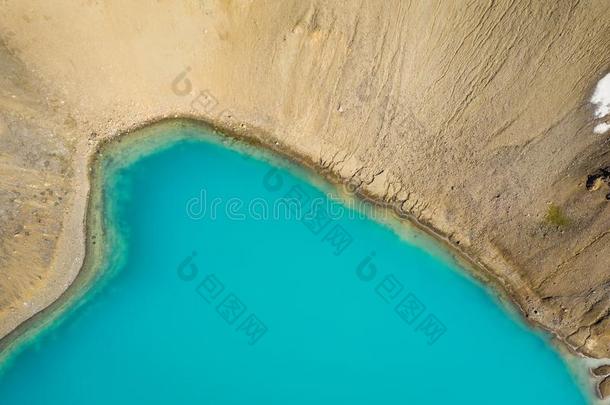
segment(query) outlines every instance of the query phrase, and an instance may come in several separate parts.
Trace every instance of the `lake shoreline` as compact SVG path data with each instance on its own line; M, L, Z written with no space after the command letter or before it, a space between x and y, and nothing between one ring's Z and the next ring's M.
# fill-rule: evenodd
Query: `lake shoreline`
M230 128L189 116L181 117L170 116L151 120L97 142L91 149L92 153L87 158L87 184L77 184L75 193L77 199L81 190L87 190L85 194L86 205L83 226L85 249L80 268L69 285L59 292L58 298L0 339L0 362L6 361L32 338L52 328L62 315L78 307L77 302L94 290L104 275L99 273L105 243L96 243L96 237L103 236L107 229L103 227L104 208L101 202L103 170L101 166L104 154L111 148L127 139L131 142L139 142L143 139L151 139L155 133L162 132L170 125L199 128L212 132L214 137L233 146L243 144L257 152L293 163L321 177L342 193L343 198L361 199L382 210L392 213L394 217L392 225L387 225L397 232L402 228L413 227L432 239L471 277L491 291L508 311L519 316L519 320L535 331L543 331L553 336L550 342L560 353L577 378L578 384L589 388L586 393L590 396L595 389L590 382L586 384L584 380L590 366L603 364L603 360L591 359L581 354L566 341L530 318L526 317L518 295L513 292L511 285L503 280L457 245L447 236L438 231L430 224L405 212L390 203L381 201L378 197L359 187L352 193L346 191L345 184L350 179L343 179L337 173L322 167L312 159L273 139L270 135L256 131ZM78 211L70 214L80 217Z

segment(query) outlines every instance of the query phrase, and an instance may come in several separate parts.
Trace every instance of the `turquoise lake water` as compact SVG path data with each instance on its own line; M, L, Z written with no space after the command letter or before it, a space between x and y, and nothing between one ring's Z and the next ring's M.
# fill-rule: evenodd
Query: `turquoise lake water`
M111 162L106 164L103 199L116 207L105 220L122 234L127 247L117 263L119 268L87 302L66 315L60 325L39 335L12 360L0 376L0 405L55 404L435 404L571 404L586 402L564 363L544 339L517 322L484 289L464 276L453 262L413 244L406 243L389 228L346 211L336 216L337 204L325 205L325 194L296 170L276 169L270 163L238 153L213 141L180 139L123 167ZM264 208L278 206L277 200L287 196L288 211L264 214ZM302 218L288 218L287 212L298 214L294 201L301 201L307 212ZM182 129L184 136L194 129Z

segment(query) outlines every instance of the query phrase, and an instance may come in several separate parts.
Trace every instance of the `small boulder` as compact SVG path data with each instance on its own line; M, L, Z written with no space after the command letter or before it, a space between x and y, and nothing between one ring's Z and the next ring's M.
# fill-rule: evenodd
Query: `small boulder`
M610 397L610 377L605 377L600 383L598 387L598 393L601 399L604 399Z
M591 370L593 375L598 376L606 376L610 375L610 365L603 365Z

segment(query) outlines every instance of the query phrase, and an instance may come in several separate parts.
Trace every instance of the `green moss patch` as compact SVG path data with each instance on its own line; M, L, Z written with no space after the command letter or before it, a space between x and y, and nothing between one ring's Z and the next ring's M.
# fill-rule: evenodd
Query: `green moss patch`
M552 225L559 227L563 227L567 226L570 222L569 218L563 213L562 209L555 204L551 203L548 207L545 217L545 222Z

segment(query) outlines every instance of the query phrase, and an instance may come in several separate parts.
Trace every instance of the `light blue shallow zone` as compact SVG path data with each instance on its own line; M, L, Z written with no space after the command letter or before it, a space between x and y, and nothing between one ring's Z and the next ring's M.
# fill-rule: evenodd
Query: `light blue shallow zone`
M0 379L0 403L4 405L53 404L340 404L554 404L581 404L586 402L559 356L543 340L510 317L485 290L456 271L455 266L420 248L403 242L394 232L366 218L335 220L316 236L297 220L228 220L224 209L219 209L217 220L188 218L185 203L205 188L208 199L238 197L246 201L261 197L271 203L297 186L312 196L325 195L297 174L281 169L281 189L272 191L264 179L271 165L208 141L181 139L166 149L143 158L117 173L110 172L105 179L105 198L123 202L111 220L129 237L125 263L117 274L87 302L51 331L41 335L17 357ZM411 292L426 308L410 326L396 314L396 305ZM216 309L231 292L248 308L231 326ZM354 241L338 256L324 236L334 225L342 225ZM211 304L205 301L195 290L210 273L226 287ZM446 327L446 333L431 345L419 325L431 313ZM387 303L375 289L390 274L405 287L395 299ZM252 313L268 328L254 345L241 326ZM176 267L195 250L197 254L192 262L199 273L192 282L179 279ZM362 281L355 270L371 252L377 273L372 281Z

